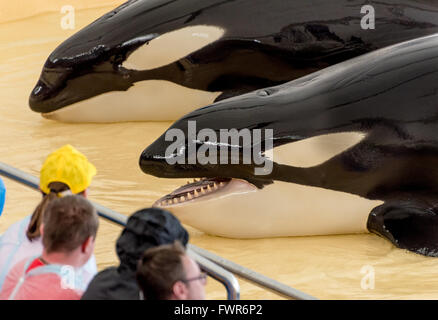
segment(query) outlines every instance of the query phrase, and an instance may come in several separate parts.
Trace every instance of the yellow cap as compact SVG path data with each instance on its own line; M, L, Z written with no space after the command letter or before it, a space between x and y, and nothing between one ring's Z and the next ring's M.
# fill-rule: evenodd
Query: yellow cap
M87 189L90 184L93 177L96 173L96 169L93 164L90 163L86 157L72 146L70 145L65 145L48 156L45 161L40 172L40 189L46 194L50 193L49 184L53 182L62 182L69 186L70 190L75 194L79 193Z

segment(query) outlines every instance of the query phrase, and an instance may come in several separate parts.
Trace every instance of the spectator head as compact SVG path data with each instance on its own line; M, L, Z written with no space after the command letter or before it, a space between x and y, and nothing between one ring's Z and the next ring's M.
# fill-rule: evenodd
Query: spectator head
M137 281L142 292L146 300L205 300L205 294L206 274L201 271L197 263L186 254L183 247L177 242L171 245L164 245L146 250L143 255L138 264L137 273Z
M86 197L88 188L94 175L96 174L96 168L89 162L85 156L70 145L65 145L48 156L43 164L40 174L40 189L43 195L43 199L35 210L31 218L26 235L30 241L36 238L40 237L40 226L43 219L44 211L50 202L59 197L69 194L79 194Z
M76 254L77 267L81 266L87 262L94 250L94 244L99 222L96 211L89 201L83 197L76 195L71 195L53 200L48 206L44 214L43 223L41 227L42 239L44 250L47 254L56 253L62 253L66 255Z
M4 207L5 199L6 189L4 184L1 178L0 179L0 217L1 215Z
M130 216L125 227L117 241L116 248L117 253L120 260L120 265L118 269L119 273L129 273L134 276L137 269L137 264L141 257L144 251L150 248L165 244L171 244L179 240L185 248L189 238L188 233L176 217L169 212L158 208L148 208L137 211Z

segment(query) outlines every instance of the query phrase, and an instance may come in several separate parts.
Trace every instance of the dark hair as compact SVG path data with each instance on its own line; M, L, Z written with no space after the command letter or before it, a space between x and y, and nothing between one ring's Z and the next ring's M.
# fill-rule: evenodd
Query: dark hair
M187 244L189 237L188 233L177 218L171 212L157 208L146 208L138 211L129 217L126 225L118 239L116 245L116 251L120 261L119 272L130 272L134 275L137 269L138 263L145 251L150 248L166 244L171 244L178 240L184 246Z
M50 193L48 194L43 193L43 198L32 214L26 233L27 238L31 241L41 236L40 231L40 226L43 219L43 214L47 207L53 200L57 199L57 194L64 191L69 190L69 188L67 184L60 182L53 182L49 184ZM83 192L79 193L83 195Z
M96 211L90 202L82 196L74 195L70 195L62 198L57 198L49 203L44 213L43 221L44 225L43 242L43 246L48 253L53 252L71 252L80 246L87 238L96 236L99 223Z
M178 241L172 244L163 245L151 248L145 251L141 259L138 264L136 276L138 284L146 300L164 300L170 297L174 283L180 280L185 279L186 275L181 258L185 255L184 249Z

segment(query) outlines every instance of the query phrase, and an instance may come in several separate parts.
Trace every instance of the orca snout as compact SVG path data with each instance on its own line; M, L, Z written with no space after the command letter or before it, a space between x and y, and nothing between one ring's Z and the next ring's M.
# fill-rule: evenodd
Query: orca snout
M61 68L48 68L44 67L42 71L41 75L37 83L33 89L30 95L29 100L29 105L32 110L36 112L46 113L57 109L57 104L54 100L59 92L65 85L66 80L71 71L69 69Z
M151 145L143 151L141 155L139 160L139 164L141 169L144 173L156 176L161 176L166 172L170 173L171 168L167 163L165 157L164 151L162 152L159 150L154 150L153 146Z
M139 164L142 171L147 174L163 178L173 178L196 177L205 176L199 174L205 174L206 168L196 163L189 163L185 153L179 154L186 148L183 146L176 148L180 151L176 151L172 146L172 142L166 141L165 140L163 135L143 151L139 160Z

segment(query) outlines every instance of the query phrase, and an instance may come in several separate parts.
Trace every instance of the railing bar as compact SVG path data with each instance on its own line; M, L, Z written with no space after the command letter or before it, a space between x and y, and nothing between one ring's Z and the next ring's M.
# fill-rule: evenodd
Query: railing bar
M289 299L291 298L301 300L316 300L318 299L291 287L263 275L247 268L241 266L233 262L216 255L204 249L194 246L190 244L190 248L194 251L206 258L211 260L225 269L236 275L257 285L265 289L267 289L281 296Z

